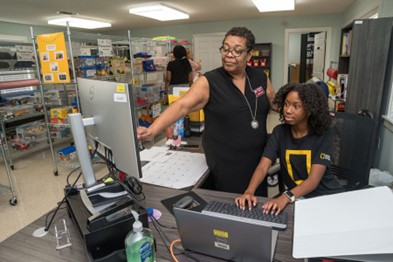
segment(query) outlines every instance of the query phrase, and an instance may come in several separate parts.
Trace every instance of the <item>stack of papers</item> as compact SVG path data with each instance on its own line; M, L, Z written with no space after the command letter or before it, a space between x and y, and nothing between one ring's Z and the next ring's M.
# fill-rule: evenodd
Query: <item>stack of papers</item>
M208 169L204 154L180 151L171 151L164 147L152 147L152 148L141 151L140 154L141 161L148 161L148 163L142 167L142 176L141 181L145 183L171 188L180 189L193 186L202 176Z

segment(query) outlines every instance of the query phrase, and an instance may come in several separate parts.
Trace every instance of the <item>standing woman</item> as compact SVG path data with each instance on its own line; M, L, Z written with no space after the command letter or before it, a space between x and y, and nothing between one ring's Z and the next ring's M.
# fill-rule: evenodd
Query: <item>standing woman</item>
M165 91L171 93L170 86L181 85L185 85L189 86L192 82L192 70L191 66L187 57L187 52L185 48L181 45L176 45L173 50L174 60L169 62L167 66L165 86Z
M227 32L219 50L221 54L222 66L209 72L198 78L185 95L167 108L155 122L148 128L138 127L138 138L143 140L153 137L180 118L191 112L204 109L205 117L205 130L203 134L202 141L207 163L212 175L215 189L221 191L237 193L243 193L248 184L251 177L261 158L267 139L266 121L269 110L272 106L275 93L270 81L262 69L248 67L246 62L252 58L252 51L255 44L255 38L252 32L244 27L234 27ZM260 196L267 196L267 185L265 180L254 193Z
M192 80L194 83L201 74L200 69L201 71L201 62L200 60L196 61L194 61L192 50L189 48L187 48L187 56L189 61L192 68Z

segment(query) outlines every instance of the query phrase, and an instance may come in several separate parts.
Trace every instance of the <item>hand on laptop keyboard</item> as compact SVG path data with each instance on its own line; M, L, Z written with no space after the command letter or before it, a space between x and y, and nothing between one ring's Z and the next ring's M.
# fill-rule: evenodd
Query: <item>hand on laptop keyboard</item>
M280 214L287 204L289 202L287 197L283 196L278 197L278 198L270 200L266 202L262 205L262 208L265 213L269 213L277 215Z
M262 209L265 214L269 213L275 215L279 215L285 207L288 202L289 204L288 198L284 196L281 196L276 199L273 199L266 202L262 205ZM244 193L244 194L236 198L235 201L236 204L240 209L245 210L247 207L250 211L253 208L257 206L257 199L255 196L248 193Z
M233 203L229 203L216 201L210 201L201 212L213 216L220 217L233 220L240 221L247 223L260 225L267 226L279 229L285 229L287 226L287 214L284 212L278 215L268 213L263 211L261 207L255 207L250 210L248 209L243 210L241 209Z
M256 207L257 203L257 198L253 195L246 193L244 193L244 194L236 198L235 201L236 205L241 209L244 210L247 208L250 210L255 207Z

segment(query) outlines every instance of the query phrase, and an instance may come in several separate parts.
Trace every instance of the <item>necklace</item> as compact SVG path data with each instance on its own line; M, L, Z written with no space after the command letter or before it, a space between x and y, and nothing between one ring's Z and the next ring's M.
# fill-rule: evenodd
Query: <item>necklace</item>
M255 109L253 114L252 111L250 104L245 95L245 93L243 96L247 104L252 118L251 125L251 126L253 129L257 129L259 126L259 124L257 120L256 121L257 105L257 97L254 91L251 86L251 84L247 74L246 73L246 77L248 85L250 89L255 95Z

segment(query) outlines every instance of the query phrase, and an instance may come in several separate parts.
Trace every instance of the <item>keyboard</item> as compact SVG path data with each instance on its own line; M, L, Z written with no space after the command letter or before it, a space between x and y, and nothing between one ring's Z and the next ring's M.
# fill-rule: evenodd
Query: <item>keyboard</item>
M264 214L260 204L250 210L247 208L244 210L240 209L235 203L231 203L215 201L211 201L206 205L202 211L203 214L239 221L247 223L260 225L272 227L276 229L285 229L287 226L287 214L283 211L277 216L273 214Z

